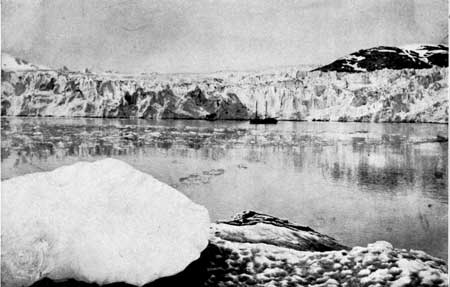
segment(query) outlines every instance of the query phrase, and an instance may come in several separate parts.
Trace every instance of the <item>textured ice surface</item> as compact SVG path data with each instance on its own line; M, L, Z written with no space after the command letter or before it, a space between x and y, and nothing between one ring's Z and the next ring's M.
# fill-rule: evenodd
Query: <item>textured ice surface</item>
M187 197L165 184L119 160L105 159L93 163L81 162L49 172L25 175L2 182L2 283L6 286L26 286L43 277L54 279L74 278L78 280L102 284L114 282L125 282L138 285L180 272L192 261L198 258L202 250L207 246L209 233L209 217L206 209L190 201Z
M300 251L261 243L244 243L229 241L219 240L215 242L222 250L222 254L228 254L224 268L228 272L218 281L216 277L210 276L208 286L247 286L251 285L262 286L411 286L447 286L447 265L443 261L425 254L419 254L415 251L398 250L392 247L389 243L380 241L370 244L366 247L355 247L350 250L346 250L319 252Z
M394 248L390 243L383 241L378 241L365 247L356 246L350 249L338 244L331 238L321 234L307 227L303 227L275 217L251 212L247 212L228 222L223 222L213 225L211 243L208 248L212 251L211 244L219 249L217 259L211 263L210 274L206 281L206 286L447 286L448 274L446 261L431 256L422 251L398 249Z
M187 75L179 75L172 78L163 75L159 75L137 78L116 78L111 75L103 75L57 72L2 72L2 115L19 116L94 117L136 117L153 119L157 118L212 119L247 119L252 117L258 103L258 112L264 114L266 102L268 115L287 120L382 122L439 122L443 123L448 121L448 73L447 68L435 67L431 69L378 70L364 73L308 72L302 71L288 73L281 71L269 74L259 73L247 73L238 77L233 74L223 75L223 78L214 78L208 75L198 75L194 78Z

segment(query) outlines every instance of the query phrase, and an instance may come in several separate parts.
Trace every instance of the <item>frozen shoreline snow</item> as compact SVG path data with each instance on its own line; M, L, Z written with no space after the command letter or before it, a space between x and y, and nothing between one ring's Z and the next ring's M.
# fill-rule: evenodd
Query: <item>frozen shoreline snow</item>
M216 223L212 229L213 236L211 242L223 249L222 253L229 254L224 261L226 273L218 281L216 276L210 276L207 286L225 285L242 286L248 285L267 286L366 286L373 284L383 286L447 286L447 265L445 261L431 256L422 251L395 249L389 242L379 241L364 247L357 247L349 248L337 245L333 239L311 230L296 226L300 229L292 230L292 223L269 216L251 212L236 216L233 221ZM282 242L292 240L293 230L300 244L294 249L282 244ZM319 238L328 246L325 252L318 246L313 244Z
M350 248L339 244L335 239L286 220L254 212L244 212L231 220L209 224L208 212L173 189L117 160L107 159L92 163L82 162L47 172L21 176L2 182L2 284L6 286L26 286L45 277L61 281L40 281L43 286L63 286L66 279L73 278L80 281L104 283L123 282L139 285L156 280L148 286L302 286L368 286L372 284L382 286L447 286L448 269L446 261L431 256L422 251L395 249L391 244L381 241L362 247Z
M364 247L355 247L351 248L335 245L332 239L303 227L295 230L290 227L291 223L278 224L281 220L277 218L252 212L247 212L237 215L233 220L212 224L210 242L199 258L177 275L159 279L147 285L148 287L157 286L301 286L438 286L447 286L447 265L445 261L428 255L421 251L397 249L387 242L379 241ZM324 243L328 245L329 251L318 251L316 246L309 244L300 244L297 249L275 245L288 239L292 236L287 229L297 234L300 241L315 242L311 238L318 235L326 237ZM43 286L49 287L64 286L55 282L46 281ZM270 226L274 229L268 233L269 237L265 237L264 233ZM274 241L270 241L276 232L280 236ZM235 230L241 229L238 238ZM255 236L261 239L255 242Z

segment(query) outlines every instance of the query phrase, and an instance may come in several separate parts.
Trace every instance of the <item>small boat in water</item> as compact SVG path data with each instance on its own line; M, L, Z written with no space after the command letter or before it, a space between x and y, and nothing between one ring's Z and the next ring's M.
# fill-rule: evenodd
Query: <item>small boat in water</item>
M250 119L250 124L277 124L278 120L274 118L253 118L255 119Z
M218 118L216 113L211 113L205 116L205 120L210 121L216 121Z
M437 134L437 142L448 142L448 137L445 136L440 134Z
M278 120L276 118L268 117L267 114L267 101L265 104L265 117L263 118L259 117L258 112L258 106L256 101L256 110L255 117L251 119L250 120L250 124L277 124Z

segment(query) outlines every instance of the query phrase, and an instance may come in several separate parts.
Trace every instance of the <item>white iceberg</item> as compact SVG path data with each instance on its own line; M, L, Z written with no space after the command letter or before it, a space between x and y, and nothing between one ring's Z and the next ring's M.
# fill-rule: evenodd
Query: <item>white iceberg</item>
M27 286L44 277L56 280L69 278L101 284L116 282L124 282L137 285L142 285L158 278L175 274L181 271L191 262L199 257L201 252L208 245L209 227L209 215L205 208L192 202L180 192L119 160L105 159L93 163L81 162L48 172L25 175L2 182L2 205L1 278L3 286Z

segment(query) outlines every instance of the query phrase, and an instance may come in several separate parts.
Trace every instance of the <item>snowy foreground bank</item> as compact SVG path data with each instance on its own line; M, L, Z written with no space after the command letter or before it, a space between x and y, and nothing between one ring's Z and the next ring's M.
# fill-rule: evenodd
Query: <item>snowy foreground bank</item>
M2 182L2 286L81 286L113 283L155 286L357 286L447 286L447 265L445 261L432 257L421 251L396 249L386 242L377 242L364 247L345 247L332 238L305 227L274 217L253 212L243 212L230 221L210 223L207 211L174 189L118 160L107 159L91 163L82 162L48 172L25 175Z

